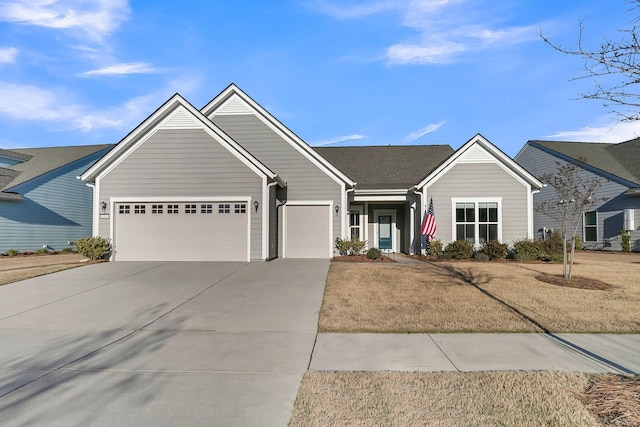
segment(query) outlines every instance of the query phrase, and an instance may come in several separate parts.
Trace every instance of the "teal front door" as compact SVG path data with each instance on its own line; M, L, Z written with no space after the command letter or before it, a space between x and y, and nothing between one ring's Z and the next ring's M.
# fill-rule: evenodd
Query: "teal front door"
M392 250L393 247L392 242L392 215L378 215L378 248L382 250Z

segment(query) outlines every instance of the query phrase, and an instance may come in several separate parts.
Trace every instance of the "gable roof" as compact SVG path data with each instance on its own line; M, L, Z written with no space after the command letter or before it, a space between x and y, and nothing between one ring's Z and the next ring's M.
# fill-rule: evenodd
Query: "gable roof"
M570 159L576 160L583 159L583 163L606 173L612 175L639 186L640 184L640 138L636 138L622 143L614 144L582 142L544 141L536 140L528 141L527 144L542 149L547 152L554 152Z
M437 180L458 161L468 156L473 158L479 154L492 162L496 163L513 176L529 185L535 189L539 189L543 187L543 183L538 179L527 171L502 151L478 133L457 150L434 170L429 173L417 186L421 188ZM480 153L472 151L480 149Z
M255 113L257 117L270 127L295 149L301 153L322 170L338 182L342 182L353 187L356 183L311 147L270 113L237 86L232 83L200 110L208 119L219 112L217 111L227 103L235 104L232 108L236 114L240 111L245 114L251 114ZM245 110L245 105L249 107Z
M119 142L114 148L80 176L83 181L91 181L115 163L133 147L147 135L154 130L157 125L181 107L191 117L211 135L216 137L220 143L242 162L256 172L274 180L281 186L287 186L280 177L248 152L207 118L180 95L176 93L153 113Z
M320 154L357 183L358 189L408 189L416 184L452 154L454 150L448 145L417 145L413 146L357 146L335 147L312 147Z
M15 199L21 197L11 191L14 187L60 168L105 149L112 147L111 144L98 145L54 147L2 150L2 155L8 157L18 160L22 160L21 162L8 167L0 168L0 197L7 199Z

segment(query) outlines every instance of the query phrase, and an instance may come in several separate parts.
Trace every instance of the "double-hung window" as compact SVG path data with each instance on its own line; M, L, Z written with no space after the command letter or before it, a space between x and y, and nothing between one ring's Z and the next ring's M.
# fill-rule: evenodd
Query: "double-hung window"
M596 242L598 240L597 225L597 211L584 212L583 224L584 230L583 234L584 238L584 241L592 242Z
M453 239L456 240L465 240L477 245L492 240L501 240L501 225L500 210L501 200L488 198L473 200L457 199L453 200L454 218L455 225Z
M363 240L361 224L361 216L362 210L359 208L352 207L349 212L350 237L353 239Z

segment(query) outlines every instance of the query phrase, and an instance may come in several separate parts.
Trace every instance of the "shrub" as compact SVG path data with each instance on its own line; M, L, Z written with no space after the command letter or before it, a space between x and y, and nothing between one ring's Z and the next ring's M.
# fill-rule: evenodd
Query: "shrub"
M438 258L442 258L443 254L443 246L441 240L437 239L433 240L430 240L427 244L427 254L433 257Z
M362 252L366 245L366 241L362 241L358 239L353 239L349 242L351 242L350 253L352 255L358 255Z
M336 249L337 249L340 255L345 256L348 254L349 250L351 247L351 241L349 240L344 240L338 237L336 237L335 242Z
M21 253L17 250L13 249L8 249L4 254L4 255L12 257L12 256L16 256L20 254Z
M477 261L485 262L490 260L490 259L489 255L485 252L478 251L473 258Z
M524 262L538 260L544 259L545 253L540 240L519 240L514 242L513 247L513 256L516 261L520 262Z
M621 239L622 251L625 252L631 252L631 248L630 235L626 230L622 229L620 233L621 235Z
M479 252L486 254L488 259L490 260L504 258L507 256L508 250L508 245L500 242L496 240L489 240L491 241L481 243L483 244Z
M473 244L465 240L457 240L447 245L443 253L448 254L448 258L455 259L468 259L472 257L474 251Z
M583 242L581 237L577 235L576 234L575 241L575 250L582 250Z
M62 251L64 253L70 253L74 252L73 248L67 247L68 248L63 248Z
M381 251L377 248L371 248L367 251L366 255L368 259L375 260L379 259L381 255Z
M48 254L49 252L50 251L46 248L39 248L34 251L35 254L38 255Z
M555 231L549 238L542 241L541 242L544 253L545 254L543 260L547 260L557 262L563 262L563 240L561 234Z
M111 244L109 239L105 239L101 237L97 236L95 237L88 237L79 239L75 244L78 252L91 260L102 259L109 255L111 251Z

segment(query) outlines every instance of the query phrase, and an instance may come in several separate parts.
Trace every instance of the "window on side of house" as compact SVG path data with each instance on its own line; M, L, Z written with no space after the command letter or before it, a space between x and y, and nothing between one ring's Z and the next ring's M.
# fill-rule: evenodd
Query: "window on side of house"
M362 212L360 208L352 208L349 213L350 235L351 239L355 239L362 240L363 238L361 228L361 212Z
M585 212L584 217L583 224L584 230L583 234L584 238L584 241L592 242L596 242L598 240L597 223L597 211L591 211L589 212Z
M480 202L478 205L479 238L480 243L492 240L498 240L498 202Z
M458 202L456 205L456 240L466 240L472 243L475 243L475 232L476 218L475 211L476 203Z

